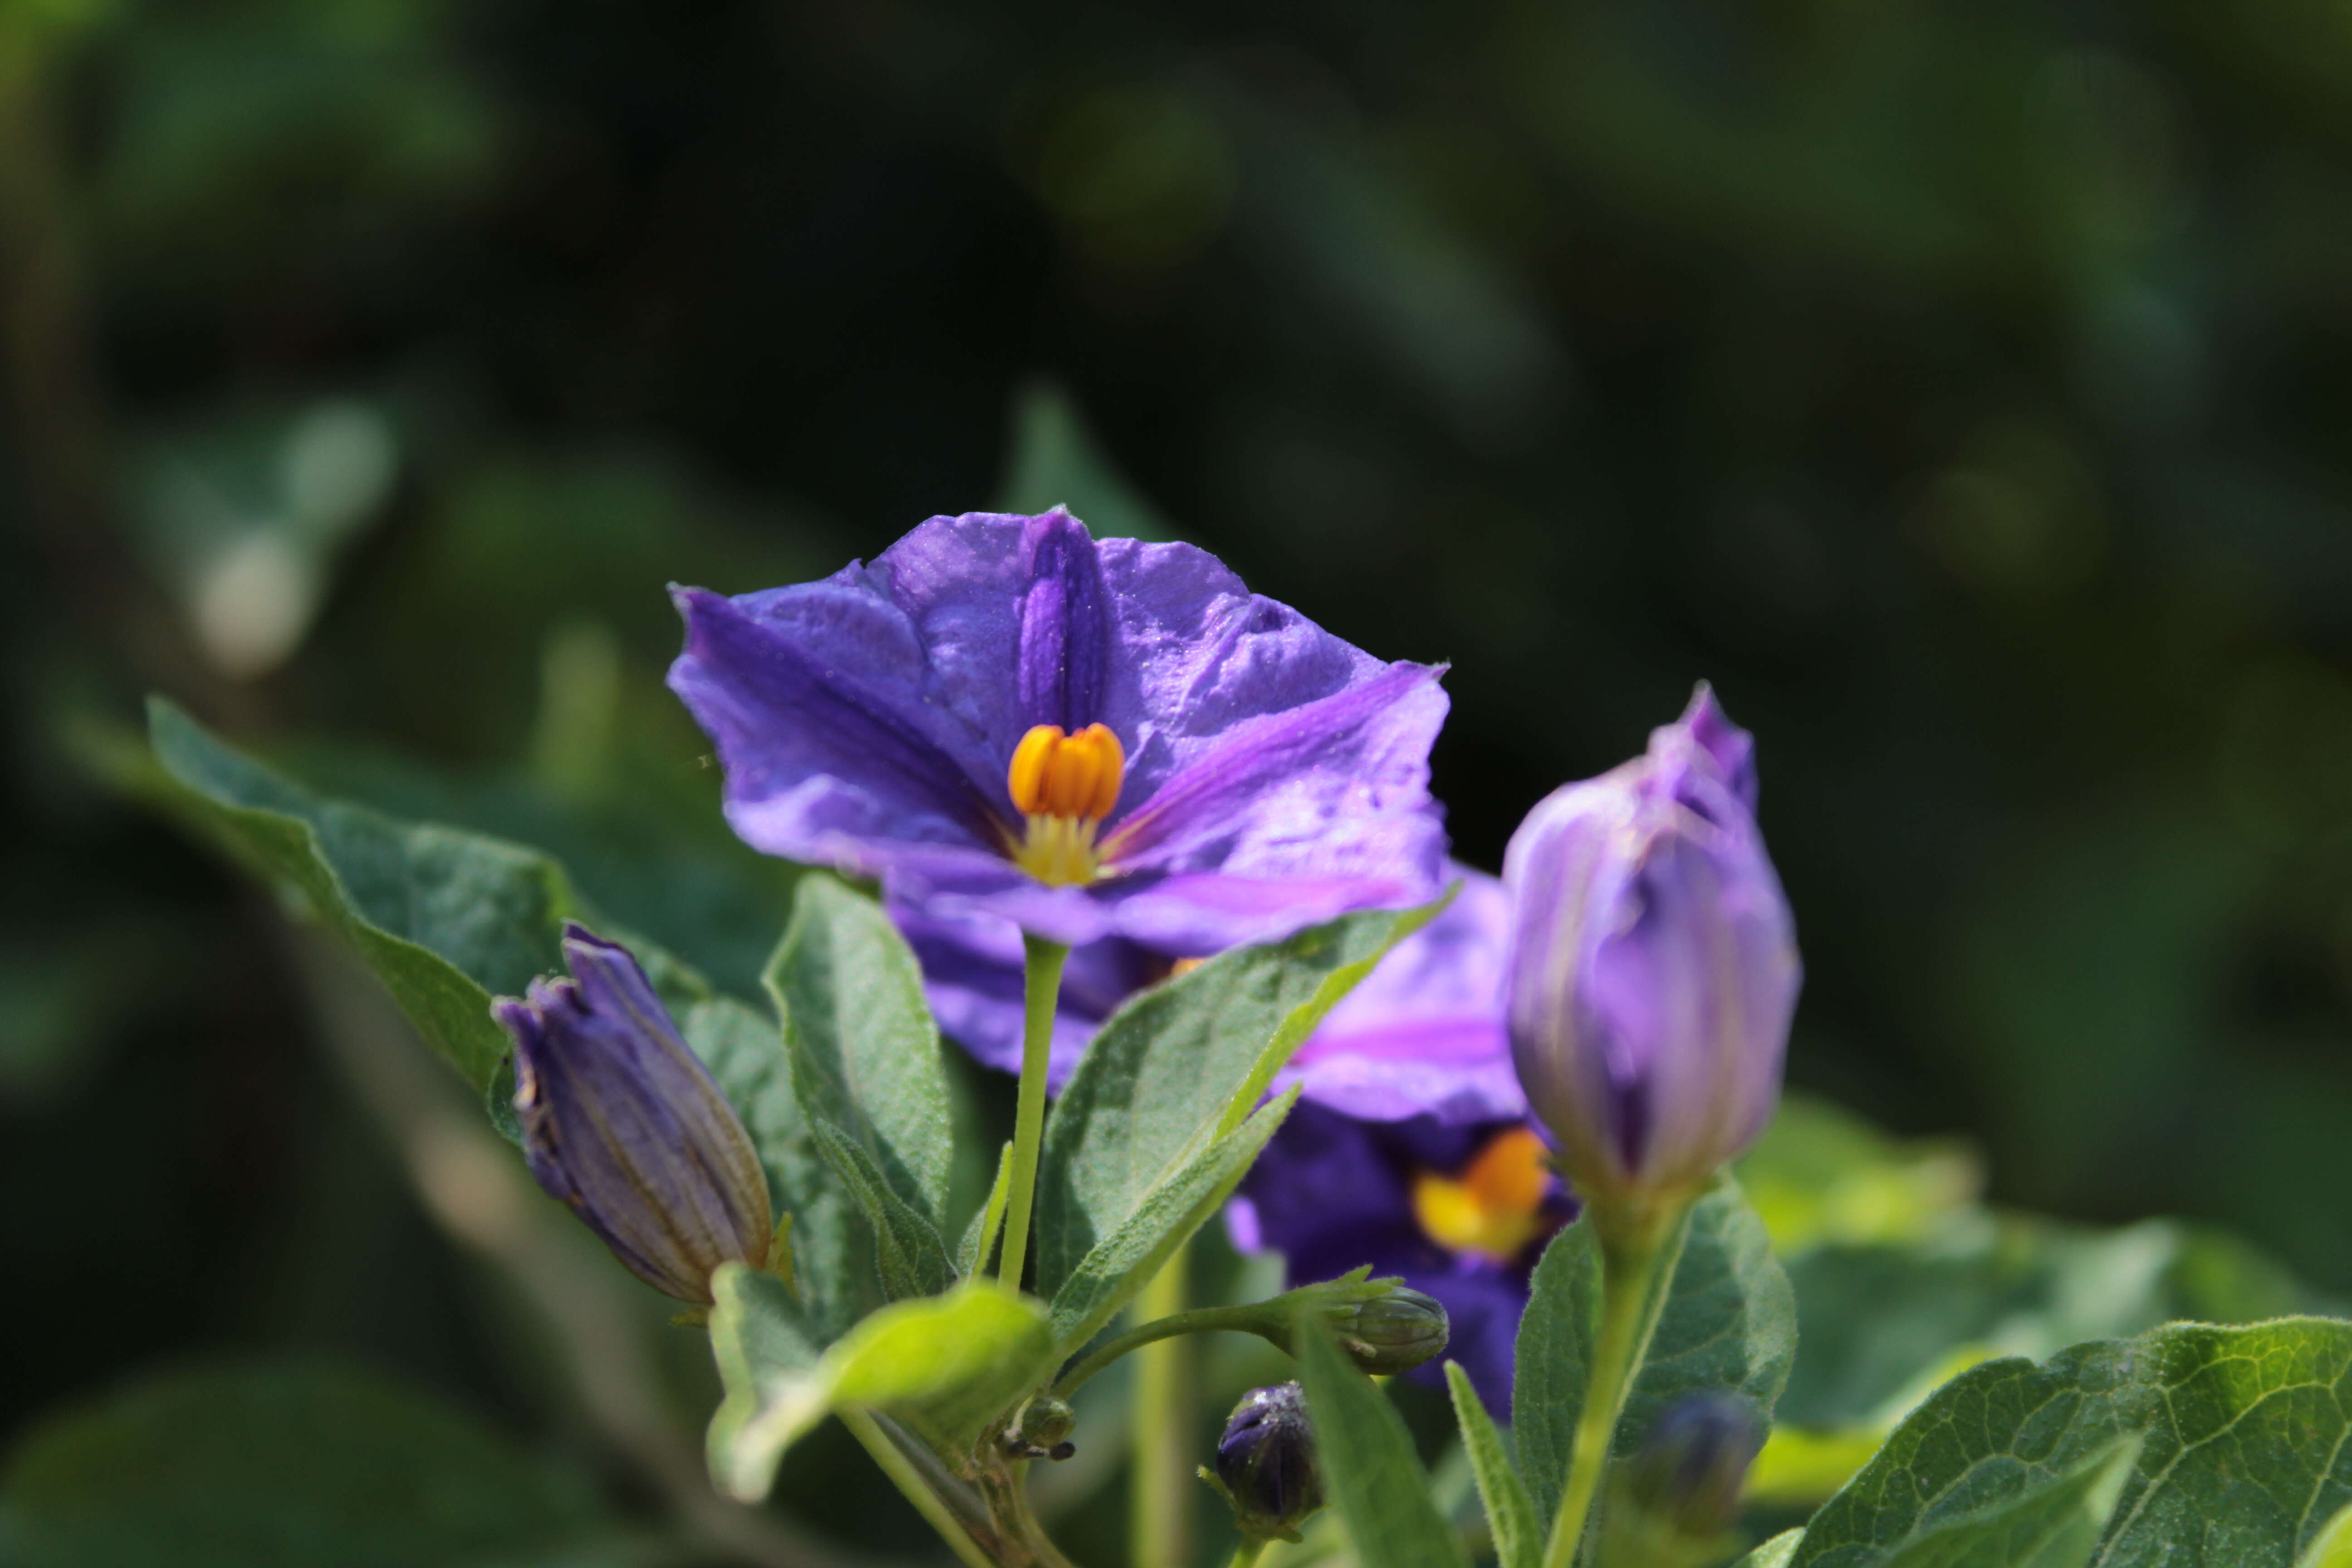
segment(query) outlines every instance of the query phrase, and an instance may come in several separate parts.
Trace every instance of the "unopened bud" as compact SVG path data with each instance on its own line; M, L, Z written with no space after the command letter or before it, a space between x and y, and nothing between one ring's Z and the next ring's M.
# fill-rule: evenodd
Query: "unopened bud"
M1008 1455L1018 1458L1066 1460L1075 1453L1075 1445L1068 1440L1076 1421L1075 1411L1066 1401L1042 1393L1031 1400L1023 1409L1013 1428L1005 1434L1003 1445Z
M1764 1441L1764 1426L1749 1405L1726 1394L1692 1394L1672 1405L1662 1415L1627 1469L1627 1494L1635 1508L1690 1538L1711 1537L1726 1530L1737 1517L1747 1474Z
M1315 1441L1301 1385L1293 1382L1253 1390L1236 1405L1218 1445L1213 1482L1229 1499L1240 1531L1250 1539L1299 1540L1297 1526L1324 1504L1317 1467Z
M1342 1347L1360 1368L1370 1374L1393 1374L1412 1370L1442 1353L1448 1342L1450 1322L1444 1307L1430 1295L1394 1284L1383 1294L1361 1300L1335 1303L1321 1314Z

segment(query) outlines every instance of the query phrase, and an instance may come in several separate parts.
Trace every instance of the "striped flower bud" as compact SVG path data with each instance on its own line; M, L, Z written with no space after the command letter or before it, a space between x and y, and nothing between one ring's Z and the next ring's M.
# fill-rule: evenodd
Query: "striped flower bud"
M1787 1035L1801 977L1791 915L1755 822L1756 784L1751 737L1728 721L1703 684L1680 721L1654 732L1645 754L1604 775L1558 790L1532 810L1512 838L1505 864L1515 908L1507 1016L1515 1065L1534 1112L1554 1134L1560 1163L1574 1187L1596 1207L1684 1202L1759 1135L1777 1107Z
M1383 1293L1365 1300L1339 1302L1324 1309L1321 1316L1352 1362L1369 1374L1386 1375L1403 1373L1426 1363L1445 1351L1449 1333L1449 1319L1444 1305L1424 1292L1393 1284Z
M765 1268L773 1237L767 1182L751 1139L715 1082L682 1038L639 965L625 949L572 924L562 944L572 977L534 980L525 999L499 998L492 1014L515 1041L519 1110L529 1167L543 1189L572 1208L633 1272L656 1289L686 1302L709 1304L711 1273L725 1260Z

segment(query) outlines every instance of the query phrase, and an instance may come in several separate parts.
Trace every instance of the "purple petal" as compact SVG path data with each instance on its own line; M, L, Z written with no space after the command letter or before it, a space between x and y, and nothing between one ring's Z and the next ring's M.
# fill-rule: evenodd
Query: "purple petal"
M1022 600L1017 668L1024 717L1030 725L1052 724L1074 734L1100 718L1107 682L1110 629L1107 591L1096 546L1088 531L1059 508L1033 520L1024 534L1030 563L1030 582Z
M956 746L902 678L920 651L884 603L834 583L738 602L690 588L675 595L688 626L686 649L671 668L669 683L717 743L725 771L729 819L754 847L795 858L842 864L870 873L887 858L858 847L874 840L992 847L1002 840L1006 816L971 770L972 747Z
M1401 663L1314 700L1235 723L1209 744L1195 748L1106 839L1106 857L1127 871L1220 869L1234 875L1330 875L1375 869L1391 879L1416 877L1433 892L1443 848L1443 831L1427 800L1427 752L1448 707L1436 668Z
M1452 1122L1520 1119L1528 1110L1511 1060L1504 1012L1510 905L1500 879L1451 863L1446 873L1462 883L1452 902L1432 924L1400 945L1344 998L1296 1056L1277 1086L1299 1082L1306 1098L1358 1118L1382 1121L1429 1114Z
M1461 1362L1492 1410L1507 1416L1514 1344L1538 1246L1509 1264L1447 1252L1423 1234L1412 1211L1410 1184L1417 1170L1454 1173L1508 1121L1451 1127L1426 1118L1381 1123L1354 1120L1319 1106L1297 1106L1247 1176L1227 1213L1228 1231L1239 1251L1280 1251L1292 1285L1330 1278L1369 1263L1376 1276L1395 1275L1444 1303L1452 1323L1446 1358ZM1574 1205L1561 1193L1553 1199L1553 1218L1565 1222ZM1431 1381L1438 1363L1407 1374Z
M1650 742L1654 754L1693 745L1706 756L1723 784L1737 797L1750 817L1756 814L1760 795L1753 736L1730 721L1717 700L1710 685L1703 681L1697 685L1685 711L1675 723L1654 732Z

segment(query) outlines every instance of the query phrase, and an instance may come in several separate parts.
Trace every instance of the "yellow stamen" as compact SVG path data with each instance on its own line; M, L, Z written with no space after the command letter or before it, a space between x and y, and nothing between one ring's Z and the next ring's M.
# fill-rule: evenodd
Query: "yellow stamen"
M1115 733L1099 721L1073 735L1055 724L1031 727L1017 745L1008 768L1008 788L1013 804L1026 817L1026 836L1013 850L1015 861L1042 881L1060 886L1095 881L1102 870L1095 842L1099 821L1115 808L1123 781L1124 751Z
M1539 1138L1528 1128L1512 1128L1495 1136L1454 1178L1426 1170L1416 1174L1411 1193L1415 1217L1427 1237L1450 1251L1477 1253L1502 1262L1511 1262L1549 1227L1541 1209L1549 1181L1547 1152Z

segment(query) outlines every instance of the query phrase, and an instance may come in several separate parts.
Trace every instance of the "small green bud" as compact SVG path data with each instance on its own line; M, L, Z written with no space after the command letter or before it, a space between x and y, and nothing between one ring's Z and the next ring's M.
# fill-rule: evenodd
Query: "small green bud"
M1068 1402L1042 1393L1024 1406L1013 1427L1006 1433L1003 1443L1007 1453L1016 1458L1062 1459L1072 1457L1076 1447L1067 1439L1075 1426L1075 1413Z
M1442 1353L1448 1343L1450 1326L1445 1309L1438 1300L1418 1290L1393 1284L1383 1294L1361 1300L1333 1303L1321 1313L1343 1349L1361 1370L1372 1374L1393 1374L1412 1370Z

